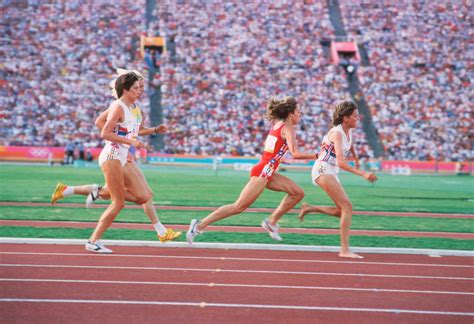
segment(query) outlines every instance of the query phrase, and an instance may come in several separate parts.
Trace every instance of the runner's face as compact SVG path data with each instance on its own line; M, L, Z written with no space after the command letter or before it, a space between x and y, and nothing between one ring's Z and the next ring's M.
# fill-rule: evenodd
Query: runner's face
M359 120L359 114L357 108L348 118L348 126L351 128L356 128Z
M140 91L139 95L138 99L139 98L143 95L145 86L145 83L143 79L140 79L138 82L139 87L139 91Z
M137 101L140 97L142 93L140 89L139 82L140 81L136 81L128 91L126 90L124 90L124 94L127 94L133 102Z
M301 118L301 111L298 105L296 109L291 115L291 117L293 124L298 124Z

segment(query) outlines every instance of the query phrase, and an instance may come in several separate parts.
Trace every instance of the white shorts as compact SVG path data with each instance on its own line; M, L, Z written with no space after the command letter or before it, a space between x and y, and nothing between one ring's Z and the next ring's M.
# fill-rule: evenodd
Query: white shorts
M99 161L99 166L102 166L105 161L112 160L118 160L121 162L122 168L127 162L128 148L118 147L115 146L111 144L106 144L106 145L102 150L99 156L98 163Z
M311 176L312 178L312 183L317 186L318 185L316 181L321 175L333 175L335 176L337 181L339 182L338 176L339 172L339 167L335 165L325 162L317 160L314 164L312 168Z

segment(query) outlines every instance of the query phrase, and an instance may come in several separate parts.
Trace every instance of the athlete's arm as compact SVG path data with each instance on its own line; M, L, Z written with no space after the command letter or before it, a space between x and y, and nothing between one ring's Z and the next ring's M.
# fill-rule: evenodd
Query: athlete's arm
M99 115L95 121L95 126L100 129L101 131L106 123L109 112L109 109L107 109Z
M356 174L362 177L371 182L374 182L377 178L374 173L366 172L355 168L349 165L346 161L344 157L343 146L343 142L342 135L338 132L333 131L329 136L329 140L333 143L335 147L336 159L338 163L339 167L346 171Z
M359 159L356 153L354 145L351 145L350 151L354 159L355 167L357 169L361 168L360 167Z
M106 140L113 142L117 142L122 143L128 145L132 145L138 148L143 147L143 143L135 139L129 139L119 136L114 133L114 128L117 123L121 122L124 118L124 114L122 109L118 103L116 103L110 107L110 110L106 122L101 131L101 137Z
M312 153L300 152L298 148L297 142L296 139L296 133L293 127L285 125L282 131L282 137L287 140L286 141L288 145L289 152L291 153L293 159L312 160L316 159L318 154Z
M166 125L163 124L158 126L149 128L143 127L141 124L138 135L148 135L161 134L166 133L166 132L168 129Z

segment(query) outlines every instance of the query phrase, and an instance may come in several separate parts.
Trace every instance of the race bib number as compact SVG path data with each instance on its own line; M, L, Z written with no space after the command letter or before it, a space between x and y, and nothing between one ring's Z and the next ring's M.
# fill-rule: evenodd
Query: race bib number
M272 153L274 152L277 141L277 137L276 137L272 135L268 135L266 139L264 150L265 152Z

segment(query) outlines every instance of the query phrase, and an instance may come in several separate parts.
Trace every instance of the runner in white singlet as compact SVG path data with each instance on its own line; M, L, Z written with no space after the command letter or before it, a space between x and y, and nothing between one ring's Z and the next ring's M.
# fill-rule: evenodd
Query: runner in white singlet
M349 129L348 136L345 133L343 129L341 123L340 125L333 127L323 139L322 146L320 153L318 158L314 164L312 170L312 183L317 185L316 181L320 176L324 174L328 174L335 175L338 181L339 166L336 157L335 146L333 142L329 139L333 132L337 132L341 134L342 142L342 148L344 153L344 157L347 157L351 151L352 145L352 129Z
M139 119L137 119L132 112L132 109L126 106L122 101L123 100L118 99L111 104L109 108L117 104L122 108L124 116L124 121L116 124L114 128L114 133L118 136L128 139L132 140L137 138L140 125L141 121L141 114ZM126 164L128 152L130 147L130 145L119 142L114 142L106 140L105 143L106 143L99 157L99 165L102 166L105 161L110 160L119 160L122 166Z
M340 218L340 229L341 227L340 242L341 248L339 254L340 257L354 258L363 258L349 250L349 233L351 224L353 208L352 204L338 178L339 168L344 170L361 176L370 182L378 180L375 174L363 171L358 169L358 162L352 142L351 130L356 127L359 117L356 104L351 101L344 101L337 105L333 117L333 127L323 139L322 149L312 169L312 180L314 184L320 186L335 203L336 207L320 206L316 206L303 203L298 217L302 222L306 213L317 212ZM349 152L352 152L356 160L356 168L349 165L345 159Z

